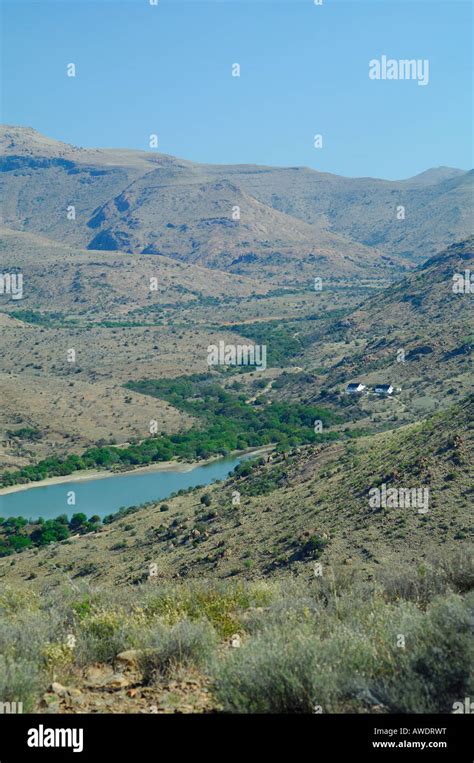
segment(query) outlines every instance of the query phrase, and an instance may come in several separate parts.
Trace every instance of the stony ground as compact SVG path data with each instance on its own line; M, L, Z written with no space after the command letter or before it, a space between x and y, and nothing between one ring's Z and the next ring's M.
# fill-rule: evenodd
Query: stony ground
M66 687L57 681L52 682L40 701L38 708L40 712L53 713L176 713L194 713L209 712L217 709L209 691L209 680L195 671L169 680L163 679L156 685L150 687L142 685L142 676L137 666L135 650L130 650L117 655L115 667L102 664L92 665L81 671L77 669Z

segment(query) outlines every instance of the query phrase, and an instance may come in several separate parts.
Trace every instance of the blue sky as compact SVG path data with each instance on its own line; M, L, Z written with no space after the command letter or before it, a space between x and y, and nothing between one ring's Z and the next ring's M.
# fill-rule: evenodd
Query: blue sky
M76 145L138 148L148 150L149 134L158 133L160 151L201 162L299 165L350 176L408 177L433 166L446 165L469 169L472 165L472 10L469 2L379 0L375 2L326 0L319 7L311 0L200 1L196 0L158 0L158 6L150 6L149 0L61 0L57 2L3 1L3 73L2 122L31 126L47 135ZM429 59L429 84L423 88L415 81L372 81L368 75L370 60L382 57ZM323 149L313 148L314 134L323 134ZM76 78L66 76L66 64L76 63ZM240 63L241 77L230 76L233 63Z

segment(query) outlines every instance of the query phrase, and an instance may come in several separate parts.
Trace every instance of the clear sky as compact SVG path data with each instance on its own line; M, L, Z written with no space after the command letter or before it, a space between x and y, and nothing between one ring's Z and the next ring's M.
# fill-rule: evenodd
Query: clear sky
M78 145L148 149L149 135L157 133L160 151L196 161L220 163L254 163L290 166L303 165L344 175L406 178L433 166L446 165L469 169L472 165L472 6L468 1L378 0L374 2L326 0L319 6L312 0L220 0L159 0L155 7L147 0L13 0L3 0L3 73L2 122L32 127L52 137ZM384 55L392 59L429 59L429 84L421 87L416 80L370 80L369 61ZM65 76L68 63L76 64L76 78ZM323 148L314 148L314 134L323 134ZM241 77L233 77L231 66L240 63Z

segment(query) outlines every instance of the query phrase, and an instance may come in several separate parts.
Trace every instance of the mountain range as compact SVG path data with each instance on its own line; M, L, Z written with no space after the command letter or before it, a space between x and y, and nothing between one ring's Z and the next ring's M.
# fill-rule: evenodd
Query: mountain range
M319 273L335 280L347 277L392 278L394 274L426 259L444 247L468 236L474 173L446 167L434 168L407 180L391 181L368 178L347 178L302 167L281 168L252 165L219 165L201 164L150 151L78 148L46 137L30 128L5 126L0 131L0 188L4 199L2 223L5 227L35 234L83 249L162 255L189 263L255 277L260 275L284 283L303 281Z

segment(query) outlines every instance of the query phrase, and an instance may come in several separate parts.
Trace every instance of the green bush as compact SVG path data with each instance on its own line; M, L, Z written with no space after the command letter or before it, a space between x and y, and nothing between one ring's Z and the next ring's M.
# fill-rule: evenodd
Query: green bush
M82 664L89 664L95 662L113 662L117 654L134 645L128 621L122 612L103 611L93 613L82 620L78 635L76 652L78 661Z
M301 551L302 557L310 557L316 559L318 559L328 543L328 540L323 538L318 535L312 535L303 545Z

